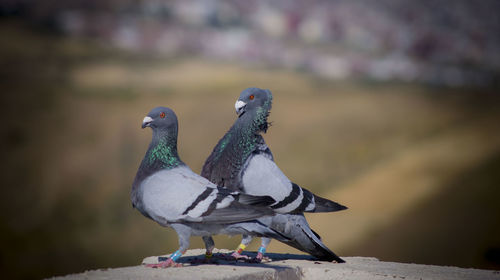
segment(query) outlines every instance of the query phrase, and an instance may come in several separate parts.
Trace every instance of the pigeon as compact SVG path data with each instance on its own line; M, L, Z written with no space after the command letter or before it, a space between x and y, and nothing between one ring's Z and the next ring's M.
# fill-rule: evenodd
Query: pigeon
M143 119L142 128L149 127L153 130L152 140L140 165L132 185L131 198L133 207L145 216L166 227L171 227L177 232L180 248L166 260L151 267L161 267L180 266L177 261L188 248L190 236L202 236L207 248L207 256L211 254L214 245L211 235L220 234L226 234L230 235L241 234L253 236L270 237L286 241L285 237L255 219L274 214L273 210L267 206L276 202L270 196L253 196L230 190L216 185L192 171L179 157L177 150L178 122L175 114L171 109L164 107L156 107Z
M321 260L345 262L323 244L320 237L311 229L302 213L307 212L332 212L347 209L347 207L327 199L318 196L290 181L274 162L274 158L261 133L266 132L269 127L268 118L272 103L272 95L270 91L256 88L248 88L243 91L235 104L236 113L238 117L234 124L218 143L204 164L201 175L217 185L233 190L253 195L270 195L276 202L269 207L282 214L260 219L258 220L291 239L283 242L310 254ZM244 235L241 243L233 254L233 258L249 258L240 254L252 240L251 236ZM263 237L261 246L256 257L257 261L262 260L270 240Z

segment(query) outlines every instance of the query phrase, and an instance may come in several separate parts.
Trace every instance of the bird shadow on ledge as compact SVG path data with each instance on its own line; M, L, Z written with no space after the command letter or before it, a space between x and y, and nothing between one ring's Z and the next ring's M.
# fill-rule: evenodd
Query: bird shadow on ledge
M272 265L280 261L293 260L302 260L320 263L321 262L309 255L293 254L267 253L261 263L253 261L257 255L257 252L251 251L247 251L243 252L251 259L238 259L240 260L231 259L231 252L226 252L222 252L214 253L209 262L206 262L205 254L204 253L197 255L189 255L181 257L177 262L185 266L214 265L225 265L244 266L263 267L277 269L283 269L283 266ZM164 256L158 256L155 261L159 262L167 260L169 254ZM152 261L153 259L148 258L142 263L148 263L148 259Z

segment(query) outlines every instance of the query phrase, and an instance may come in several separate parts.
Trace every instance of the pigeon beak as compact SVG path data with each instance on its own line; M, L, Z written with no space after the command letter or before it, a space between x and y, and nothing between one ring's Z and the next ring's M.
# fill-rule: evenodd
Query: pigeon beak
M149 127L151 123L154 120L151 117L147 116L143 119L142 126L142 128Z
M235 109L238 116L241 116L243 114L245 106L246 106L246 103L240 100L237 100L235 104Z

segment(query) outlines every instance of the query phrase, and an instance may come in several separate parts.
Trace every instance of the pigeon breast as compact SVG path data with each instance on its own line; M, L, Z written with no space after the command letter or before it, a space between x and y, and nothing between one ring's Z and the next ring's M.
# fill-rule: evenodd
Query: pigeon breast
M217 197L218 192L214 184L202 177L198 176L187 166L181 166L173 169L160 171L148 177L141 183L140 190L145 210L151 217L173 222L183 219L186 219L195 221L203 215L209 208L212 203ZM227 196L223 200L219 202L217 206L222 207L229 205L235 198L231 196Z

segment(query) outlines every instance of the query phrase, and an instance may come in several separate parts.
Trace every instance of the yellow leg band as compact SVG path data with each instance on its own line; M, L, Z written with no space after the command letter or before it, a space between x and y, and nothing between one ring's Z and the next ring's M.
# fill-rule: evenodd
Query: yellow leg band
M240 244L237 249L238 250L236 250L239 255L242 251L244 251L247 246L243 244Z

